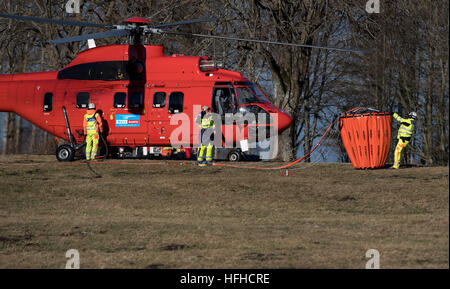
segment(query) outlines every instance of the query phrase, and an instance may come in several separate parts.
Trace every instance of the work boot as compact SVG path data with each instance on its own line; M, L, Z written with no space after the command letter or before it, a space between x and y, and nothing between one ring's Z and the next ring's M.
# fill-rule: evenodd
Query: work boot
M399 169L399 167L393 166L392 165L391 169Z

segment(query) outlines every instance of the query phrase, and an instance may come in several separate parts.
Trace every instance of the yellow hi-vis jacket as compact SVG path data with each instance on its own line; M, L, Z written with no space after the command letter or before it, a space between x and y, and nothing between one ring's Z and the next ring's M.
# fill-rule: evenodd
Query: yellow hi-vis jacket
M99 115L93 110L92 111L88 110L84 117L83 125L84 133L85 135L89 133L90 134L98 133L98 131L102 132L102 121Z
M404 118L400 117L397 113L394 113L393 116L397 121L401 123L401 125L398 131L398 133L397 138L406 137L411 137L414 131L414 119L410 118Z
M199 125L200 129L206 129L211 127L215 127L213 116L212 114L206 114L202 112L201 111L197 117L196 121Z

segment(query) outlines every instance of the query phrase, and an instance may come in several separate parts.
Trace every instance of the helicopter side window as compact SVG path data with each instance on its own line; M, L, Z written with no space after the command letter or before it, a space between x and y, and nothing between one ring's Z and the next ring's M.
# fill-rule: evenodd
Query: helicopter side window
M89 98L90 96L88 92L81 92L77 94L76 99L76 104L77 108L87 108L89 103Z
M105 61L101 62L93 63L92 68L92 72L90 76L92 80L114 81L121 80L127 80L128 76L126 70L125 62L119 61Z
M124 108L126 105L126 93L124 92L118 92L114 94L114 97L113 104L115 108Z
M56 79L66 79L89 80L115 81L130 80L130 70L128 62L124 61L105 61L101 62L84 63L68 67L59 71ZM143 64L137 65L131 67L133 74L134 72L132 80L142 79L143 75Z
M142 108L144 104L144 92L133 92L129 97L128 103L128 107L134 109Z
M153 107L157 108L161 108L165 106L166 104L166 93L164 92L156 92L153 97Z
M174 114L180 113L183 112L184 100L184 94L181 92L172 92L169 97L169 102L168 109L169 113Z
M52 111L53 97L53 93L45 93L43 103L43 110L44 112L48 112Z

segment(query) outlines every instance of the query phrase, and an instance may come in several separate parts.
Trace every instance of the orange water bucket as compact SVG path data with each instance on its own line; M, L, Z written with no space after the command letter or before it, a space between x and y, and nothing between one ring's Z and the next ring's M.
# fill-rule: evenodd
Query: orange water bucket
M389 153L391 139L392 113L374 112L361 113L354 110L340 115L339 125L341 137L343 143L350 160L355 169L372 169L384 167Z

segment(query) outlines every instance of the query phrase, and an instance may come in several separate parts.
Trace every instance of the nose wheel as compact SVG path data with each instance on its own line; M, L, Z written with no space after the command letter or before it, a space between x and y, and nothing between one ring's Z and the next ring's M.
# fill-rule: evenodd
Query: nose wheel
M73 161L75 153L75 150L69 145L62 145L58 147L56 152L56 156L58 160L64 162Z

